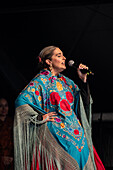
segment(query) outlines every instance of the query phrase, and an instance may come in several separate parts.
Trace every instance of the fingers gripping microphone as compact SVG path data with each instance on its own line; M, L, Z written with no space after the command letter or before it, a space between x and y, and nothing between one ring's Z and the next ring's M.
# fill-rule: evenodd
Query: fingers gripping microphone
M89 75L94 75L94 74L91 70L87 69L89 70L85 69L80 69L81 73L86 74L87 73ZM71 59L68 63L69 66L77 69L77 64L74 64L76 63L72 60Z

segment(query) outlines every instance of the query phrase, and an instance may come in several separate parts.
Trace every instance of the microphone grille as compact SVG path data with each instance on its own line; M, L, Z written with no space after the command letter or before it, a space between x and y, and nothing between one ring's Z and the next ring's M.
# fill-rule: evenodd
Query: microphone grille
M71 59L68 63L69 66L73 66L74 65L74 61L72 60Z

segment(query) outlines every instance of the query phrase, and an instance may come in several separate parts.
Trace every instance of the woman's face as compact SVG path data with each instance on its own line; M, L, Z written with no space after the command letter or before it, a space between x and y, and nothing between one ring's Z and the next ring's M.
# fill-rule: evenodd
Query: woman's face
M55 73L55 75L61 72L65 69L66 69L65 62L66 58L63 56L63 52L58 48L56 48L53 52L53 54L51 59L52 67L52 71L54 75Z
M4 99L0 99L0 116L6 116L8 113L8 108L9 110L8 106L8 102Z

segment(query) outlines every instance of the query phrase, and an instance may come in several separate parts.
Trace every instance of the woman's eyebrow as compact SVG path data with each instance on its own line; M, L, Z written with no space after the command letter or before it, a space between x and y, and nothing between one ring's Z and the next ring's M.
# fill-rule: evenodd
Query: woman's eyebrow
M55 55L60 55L64 53L58 53Z

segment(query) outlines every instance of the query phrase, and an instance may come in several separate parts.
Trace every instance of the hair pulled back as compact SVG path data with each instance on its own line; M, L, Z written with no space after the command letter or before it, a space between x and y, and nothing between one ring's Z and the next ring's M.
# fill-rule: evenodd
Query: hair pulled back
M46 62L46 59L50 59L50 61L53 54L53 51L57 48L59 47L53 46L49 46L44 48L43 48L39 54L39 56L40 60L38 65L40 69L47 68L49 68L49 66Z

